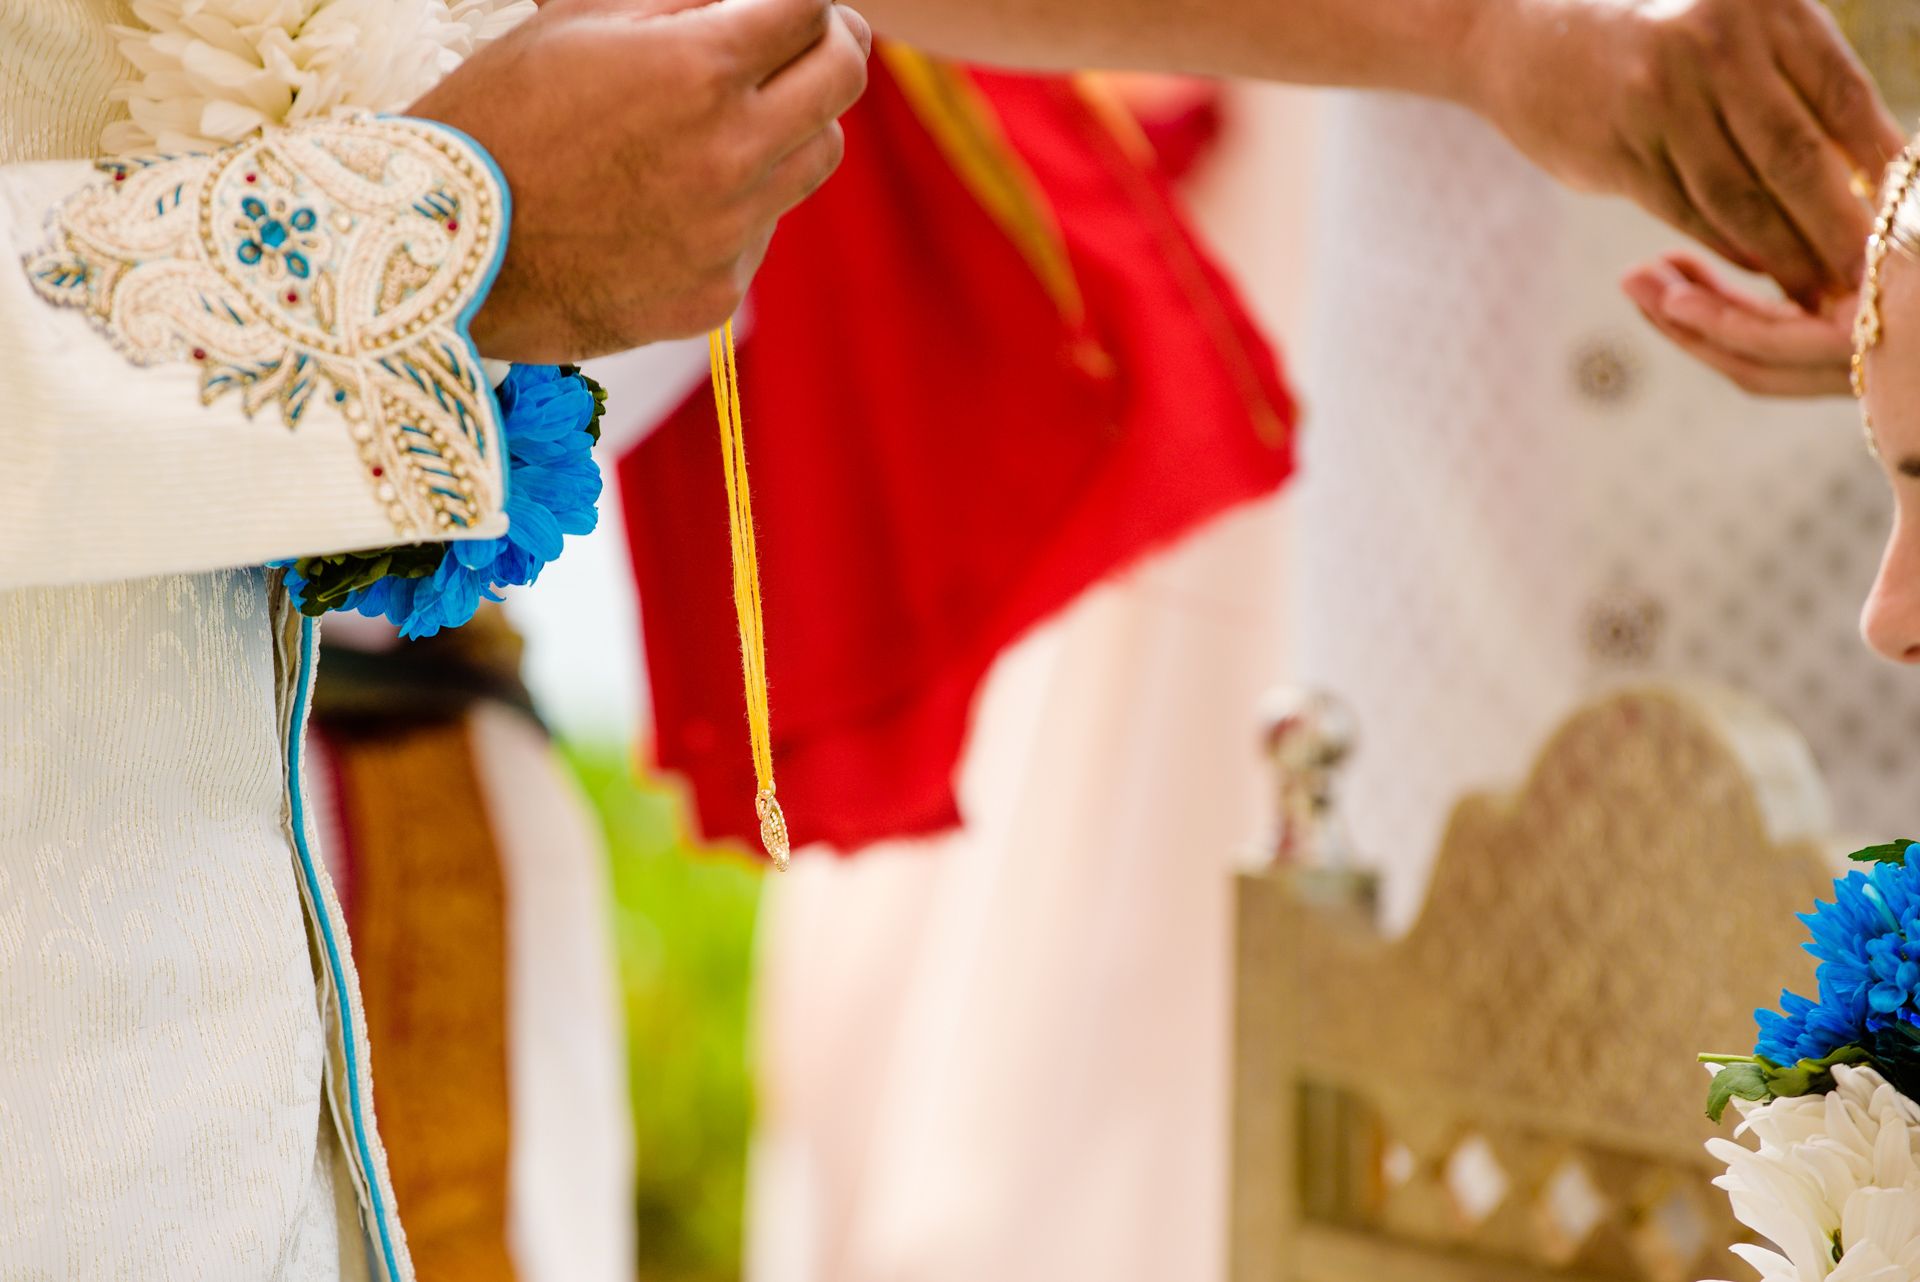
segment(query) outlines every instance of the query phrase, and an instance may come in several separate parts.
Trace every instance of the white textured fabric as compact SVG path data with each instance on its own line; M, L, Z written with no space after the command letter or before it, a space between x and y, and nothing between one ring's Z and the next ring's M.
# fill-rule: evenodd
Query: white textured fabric
M99 176L86 163L113 113L106 90L126 73L107 28L133 19L119 0L0 0L0 504L0 868L0 1272L9 1276L311 1282L365 1273L358 1230L342 1256L337 1230L360 1216L341 1197L366 1199L383 1276L411 1277L372 1128L364 1040L336 904L298 846L284 753L297 739L308 648L285 645L283 602L261 571L226 569L274 557L390 541L392 531L341 420L325 407L292 433L271 412L249 421L234 395L203 404L196 376L181 364L131 365L82 316L35 297L18 263L40 244L53 202ZM344 1154L323 1130L329 1110L347 1130Z
M1449 809L1465 790L1515 785L1546 733L1576 702L1612 682L1655 673L1711 676L1754 693L1792 720L1812 744L1843 828L1892 837L1911 829L1920 770L1920 676L1876 661L1858 641L1855 622L1887 528L1889 501L1849 401L1787 402L1752 399L1664 342L1618 292L1622 271L1683 239L1626 203L1561 191L1490 128L1459 108L1391 95L1336 94L1326 110L1311 358L1303 370L1310 409L1298 502L1299 595L1295 605L1301 677L1347 696L1358 710L1361 749L1346 781L1345 807L1362 854L1387 867L1386 906L1395 924L1412 918Z
M0 1259L23 1276L258 1279L329 1276L290 1269L312 1214L332 1223L332 1192L313 1183L325 1042L286 836L270 614L263 574L238 571L73 589L25 589L0 594L0 1153Z

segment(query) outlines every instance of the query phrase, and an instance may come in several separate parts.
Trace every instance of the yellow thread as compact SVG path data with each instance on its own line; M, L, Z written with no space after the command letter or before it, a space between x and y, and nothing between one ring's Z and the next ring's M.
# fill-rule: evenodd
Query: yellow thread
M755 802L763 844L779 870L787 868L789 859L789 841L784 819L775 796L770 739L770 724L761 597L743 437L741 405L731 320L709 334L710 366L719 425L729 516L735 600L742 654L744 684L751 745L758 789Z

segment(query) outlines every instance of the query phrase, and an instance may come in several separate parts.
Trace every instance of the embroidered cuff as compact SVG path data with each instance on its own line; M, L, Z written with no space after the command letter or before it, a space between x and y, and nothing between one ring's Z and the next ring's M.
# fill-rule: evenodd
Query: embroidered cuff
M337 412L355 439L370 483L401 541L448 537L500 511L504 503L504 453L495 399L465 329L504 253L509 217L506 187L483 150L457 132L417 119L363 117L272 131L208 156L99 162L110 178L76 193L50 215L50 243L25 263L36 291L53 304L83 309L111 342L136 365L188 360L200 365L203 403L236 391L249 418L271 401L291 431L317 398Z

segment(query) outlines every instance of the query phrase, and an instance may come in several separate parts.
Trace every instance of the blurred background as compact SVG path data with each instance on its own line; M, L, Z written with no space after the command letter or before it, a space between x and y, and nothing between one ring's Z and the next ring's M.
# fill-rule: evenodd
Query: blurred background
M1323 692L1337 703L1338 803L1314 838L1352 878L1369 930L1427 948L1419 918L1440 857L1506 867L1455 830L1472 797L1535 786L1586 707L1649 684L1707 683L1749 700L1779 796L1728 766L1768 822L1722 839L1663 810L1645 830L1693 833L1670 856L1820 860L1855 834L1881 839L1911 823L1920 771L1920 681L1869 657L1854 629L1891 508L1847 401L1768 403L1745 396L1663 344L1616 289L1621 272L1682 241L1625 203L1567 194L1466 112L1412 98L1105 76L1087 93L1133 114L1205 251L1283 360L1298 403L1296 475L1198 515L1112 564L985 659L954 772L960 830L876 841L846 860L815 846L776 876L736 843L703 843L686 779L650 764L683 749L658 739L622 501L609 497L601 527L507 605L527 643L524 676L604 834L633 1114L639 1276L651 1282L981 1282L1296 1276L1248 1264L1246 1136L1248 1001L1246 880L1274 860L1286 785L1263 755L1277 687ZM1357 1136L1359 1172L1304 1217L1398 1241L1444 1242L1453 1265L1319 1264L1299 1277L1747 1277L1718 1248L1730 1220L1679 1171L1699 1146L1690 1129L1661 1157L1658 1116L1605 1152L1486 1122L1383 1131L1390 1110L1306 1083L1298 1117ZM684 402L701 415L707 348L698 342L595 363L613 396L602 464L607 475ZM1913 5L1849 9L1855 39L1912 120ZM1754 998L1730 986L1688 1000L1710 1029L1743 1027ZM1541 966L1514 961L1496 981L1532 1001ZM749 347L781 319L772 302L741 321ZM1684 1128L1697 1128L1690 1075L1671 1089ZM1542 861L1564 844L1535 830L1521 852ZM1635 822L1616 797L1588 831ZM1606 916L1604 884L1566 913ZM1643 897L1608 920L1654 920ZM1460 1263L1469 1243L1507 1263Z

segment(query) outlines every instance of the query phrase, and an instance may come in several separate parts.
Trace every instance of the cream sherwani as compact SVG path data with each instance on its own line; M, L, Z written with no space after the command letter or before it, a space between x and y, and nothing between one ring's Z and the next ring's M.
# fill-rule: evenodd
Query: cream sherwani
M444 131L364 124L314 138L297 133L225 170L206 160L109 176L93 168L114 82L130 73L106 27L134 20L120 0L0 0L0 1277L236 1280L411 1276L374 1128L353 973L334 895L318 862L296 779L314 637L262 562L416 538L498 534L504 527L496 413L459 328L503 247L505 193L478 154ZM453 391L467 397L453 418L380 382L375 359ZM448 470L407 471L409 432ZM78 191L116 183L106 195L48 222ZM191 226L203 201L204 253L169 229ZM284 297L254 291L265 252ZM312 339L314 364L287 366L289 343ZM408 182L431 196L387 199ZM256 383L274 394L248 416Z

